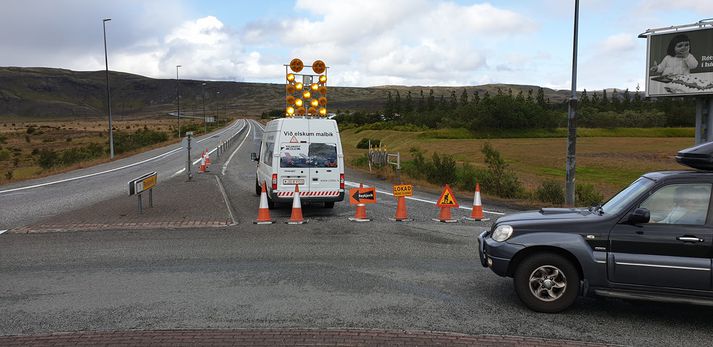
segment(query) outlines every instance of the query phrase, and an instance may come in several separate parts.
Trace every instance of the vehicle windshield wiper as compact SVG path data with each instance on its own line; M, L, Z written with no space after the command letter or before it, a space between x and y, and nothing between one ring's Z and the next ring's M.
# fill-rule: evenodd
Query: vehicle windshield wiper
M597 214L602 215L604 212L601 203L590 207L589 210L594 213L599 213Z

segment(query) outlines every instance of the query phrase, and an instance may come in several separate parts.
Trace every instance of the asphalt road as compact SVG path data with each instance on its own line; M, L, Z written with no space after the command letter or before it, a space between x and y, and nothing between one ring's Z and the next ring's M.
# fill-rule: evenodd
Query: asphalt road
M227 228L162 230L75 232L36 234L0 234L0 335L95 330L203 328L274 328L278 327L419 329L478 334L497 334L557 338L643 346L710 346L713 335L713 311L707 307L651 303L635 304L619 300L580 298L570 310L554 315L531 312L518 302L510 279L500 278L478 264L476 235L489 226L488 222L445 224L430 221L439 213L431 202L438 196L417 190L418 200L408 200L409 214L416 220L405 224L388 221L395 211L395 199L380 193L378 204L368 206L369 223L352 223L347 218L355 213L346 203L338 203L334 209L303 205L306 225L285 225L291 209L272 210L272 217L281 223L270 225L253 225L259 200L254 195L255 164L248 159L260 129L252 122L236 142L242 143L221 178L238 224ZM347 180L355 184L362 181L388 191L388 184L348 172ZM507 209L489 206L485 200L485 210L508 213ZM453 216L467 216L470 211L460 208Z
M74 210L121 195L128 195L128 181L147 173L156 171L160 181L173 176L186 166L187 156L180 143L111 162L83 169L39 179L0 186L0 230L16 228L35 222L44 218ZM205 149L212 150L220 143L228 139L242 129L247 129L247 121L239 120L228 127L198 138L193 142L192 155L193 162L200 157L200 152Z

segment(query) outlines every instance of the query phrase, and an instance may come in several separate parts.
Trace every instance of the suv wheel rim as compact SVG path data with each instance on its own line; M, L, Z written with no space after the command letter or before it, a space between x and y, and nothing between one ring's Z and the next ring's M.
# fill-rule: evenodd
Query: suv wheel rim
M566 277L560 269L551 265L544 265L535 269L531 274L529 280L529 287L532 294L541 301L550 302L558 299L565 293L567 286Z

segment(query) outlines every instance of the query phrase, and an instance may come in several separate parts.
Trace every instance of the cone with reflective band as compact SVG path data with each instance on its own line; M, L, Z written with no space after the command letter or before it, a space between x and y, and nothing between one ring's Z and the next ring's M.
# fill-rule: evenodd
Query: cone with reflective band
M453 219L451 213L450 207L441 207L441 210L439 214L438 220L442 222L446 222L454 220Z
M260 201L258 212L258 216L254 223L257 224L272 224L273 222L270 217L269 208L267 200L266 185L265 181L263 181L262 186Z
M407 214L406 201L405 197L404 196L400 196L397 200L397 206L396 213L394 219L394 220L399 221L408 221L409 219Z
M205 158L206 157L202 156L200 162L199 173L205 173L206 171L206 165Z
M287 224L301 224L305 223L302 213L301 206L300 195L298 185L295 185L295 190L294 194L292 210L291 217Z
M204 150L204 154L206 162L206 167L210 166L211 164L210 153L206 150Z
M473 207L472 212L470 218L474 220L479 221L483 219L483 212L481 198L480 194L479 183L476 183L476 184Z

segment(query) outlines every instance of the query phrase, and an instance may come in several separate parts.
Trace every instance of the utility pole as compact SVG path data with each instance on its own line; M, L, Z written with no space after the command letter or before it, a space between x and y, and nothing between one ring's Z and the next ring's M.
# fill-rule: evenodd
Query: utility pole
M567 207L574 207L575 203L575 194L576 152L576 116L577 98L576 89L577 67L577 55L579 0L575 0L574 25L573 52L572 75L571 97L569 101L568 112L568 140L566 164L566 193L565 202Z
M181 134L180 123L180 103L179 82L179 74L178 76L180 66L182 65L176 65L176 90L177 106L177 110L178 130L178 137L179 139Z
M106 18L102 20L103 29L104 45L105 52L106 82L107 105L107 109L109 121L109 135L110 155L110 159L114 159L113 127L112 123L111 102L109 82L108 58L106 38L106 22L111 20L111 18Z
M202 102L204 121L204 130L207 135L207 121L205 109L205 93L204 88L205 90L206 82L202 83Z

